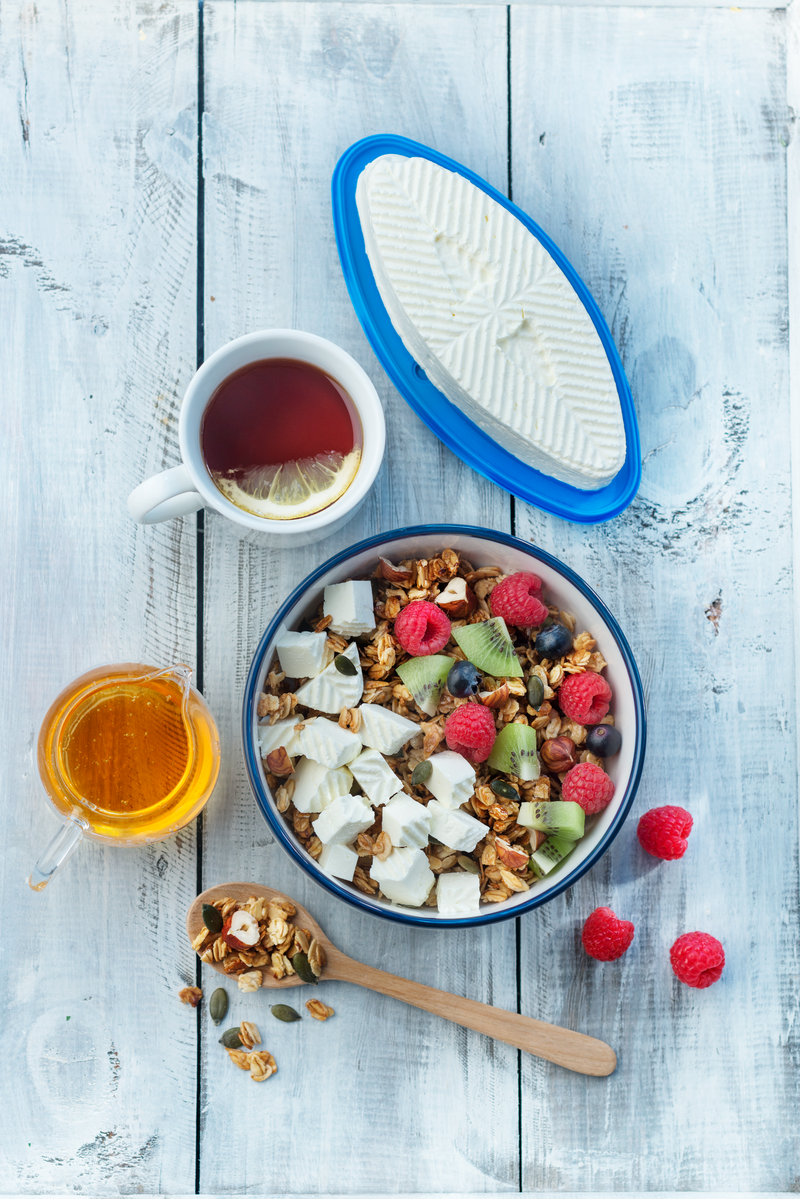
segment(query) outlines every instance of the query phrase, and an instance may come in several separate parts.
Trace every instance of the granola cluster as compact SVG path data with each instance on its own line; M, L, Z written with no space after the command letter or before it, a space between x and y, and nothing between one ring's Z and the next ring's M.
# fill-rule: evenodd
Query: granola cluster
M498 903L529 889L536 879L529 856L545 841L545 835L516 822L522 802L560 800L563 777L574 764L590 762L605 770L604 760L585 749L587 730L559 710L559 688L566 677L591 671L600 674L607 664L589 631L576 630L576 618L549 603L546 623L561 623L572 635L572 645L562 657L551 659L539 655L533 645L542 625L529 629L507 627L523 672L522 677L484 678L480 701L491 711L498 732L510 722L529 725L536 733L542 768L539 779L527 782L507 773L503 777L516 793L516 799L498 795L488 784L499 775L484 762L475 764L476 777L473 795L461 808L486 826L486 835L469 854L432 841L424 851L434 876L458 871L479 874L481 902ZM361 703L381 705L419 725L419 732L394 756L385 757L388 765L402 781L404 792L425 806L433 797L423 784L413 785L415 767L445 747L445 721L450 713L467 701L443 692L434 717L420 711L396 670L409 656L393 632L393 623L403 608L415 600L435 601L454 579L462 579L478 602L465 619L451 619L452 628L487 621L492 617L488 601L493 589L506 577L497 565L476 567L453 549L445 548L437 557L393 563L380 557L372 577L376 628L356 642L365 682ZM265 757L265 772L279 812L312 857L318 859L323 847L313 828L318 815L302 813L293 807L293 763L283 748ZM258 715L272 724L293 714L299 723L322 714L298 703L295 692L305 680L286 677L275 654L258 707ZM354 847L359 856L352 885L367 895L380 896L379 883L369 875L373 859L385 860L394 850L382 826L382 806L377 806L373 826L358 836ZM342 728L359 733L360 708L343 708L337 721ZM327 639L328 661L352 645L352 639L330 632ZM332 620L320 609L301 627L315 632L326 631ZM459 662L467 657L452 638L441 651ZM529 701L533 675L541 681L541 699L535 707ZM425 903L436 906L435 886ZM614 725L611 713L600 723Z
M237 977L239 989L244 992L255 992L262 986L264 968L278 981L296 973L296 964L292 961L298 954L303 955L315 977L320 977L325 963L323 947L310 931L292 923L298 909L287 899L274 900L252 897L244 903L225 897L213 901L211 906L218 910L223 922L221 931L213 934L205 926L192 941L192 947L206 963L220 963L225 973ZM253 946L243 949L236 946L236 938L229 933L231 919L235 912L247 912L258 925L258 939Z
M266 1080L277 1072L277 1067L274 1056L265 1050L257 1050L253 1047L262 1043L259 1031L255 1024L250 1022L242 1022L238 1029L238 1035L242 1048L225 1048L230 1060L241 1070L249 1072L252 1080L257 1082Z

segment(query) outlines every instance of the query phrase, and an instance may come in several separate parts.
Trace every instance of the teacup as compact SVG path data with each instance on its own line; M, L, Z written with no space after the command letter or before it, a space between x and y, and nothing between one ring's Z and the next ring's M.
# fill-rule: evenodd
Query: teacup
M301 331L276 329L248 334L225 345L208 358L191 381L183 399L179 421L179 441L183 463L144 481L128 497L128 510L138 523L151 524L192 513L204 507L212 508L235 523L265 535L274 546L296 546L310 544L340 529L361 506L380 468L385 445L385 422L381 403L374 386L362 367L344 350L322 337ZM234 504L218 489L205 463L201 443L202 418L216 389L237 370L265 359L291 359L313 365L335 380L349 396L357 412L363 437L360 462L355 477L341 496L322 510L295 519L279 520L253 514Z

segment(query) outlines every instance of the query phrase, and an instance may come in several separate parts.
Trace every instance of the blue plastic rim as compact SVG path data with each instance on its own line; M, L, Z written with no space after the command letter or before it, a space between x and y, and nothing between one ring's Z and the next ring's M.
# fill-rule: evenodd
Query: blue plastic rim
M332 557L305 578L279 608L266 630L255 653L246 682L242 712L243 749L249 782L261 813L280 844L309 877L331 894L354 907L371 915L416 927L459 928L491 924L514 918L547 902L564 892L596 864L618 835L632 805L639 783L644 762L646 739L646 712L640 676L630 648L619 625L604 603L576 573L549 553L514 537L497 531L462 525L424 525L397 529L368 538ZM635 711L635 742L631 770L623 800L612 822L594 851L549 891L522 901L503 911L491 908L473 917L449 920L408 914L403 908L377 909L335 880L309 864L282 818L270 805L261 776L252 731L258 699L258 680L266 650L291 608L329 570L363 551L373 549L378 554L387 543L399 537L430 536L442 538L442 543L455 536L474 536L522 551L553 569L571 583L599 613L615 640L627 670Z
M576 523L592 524L607 521L622 512L634 498L641 483L641 456L637 418L628 382L617 350L603 316L589 290L563 253L530 217L479 176L453 160L425 146L402 137L387 134L369 137L353 144L339 159L332 177L332 213L337 246L344 277L356 314L374 351L393 384L425 424L467 465L500 487L544 511ZM609 359L619 395L627 445L626 462L611 483L596 491L582 491L539 472L500 446L433 386L397 334L382 302L368 259L355 199L358 177L371 160L386 154L425 158L464 177L520 220L550 254L571 283L592 320Z

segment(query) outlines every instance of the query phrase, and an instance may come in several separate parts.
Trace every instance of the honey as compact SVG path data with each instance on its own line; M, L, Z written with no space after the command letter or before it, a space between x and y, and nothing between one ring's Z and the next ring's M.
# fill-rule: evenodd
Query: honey
M158 839L186 825L202 808L215 784L219 768L219 740L213 719L200 694L189 685L190 671L185 666L162 671L135 663L95 670L77 680L60 695L47 714L39 737L39 766L42 780L53 804L63 816L81 822L90 837L129 845Z

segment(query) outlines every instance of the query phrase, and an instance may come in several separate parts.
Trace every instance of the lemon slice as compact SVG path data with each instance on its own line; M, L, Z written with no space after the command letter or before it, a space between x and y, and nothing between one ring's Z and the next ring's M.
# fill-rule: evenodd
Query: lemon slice
M325 453L279 465L270 465L251 469L234 478L214 474L214 481L219 490L236 506L253 514L270 519L288 520L308 516L329 506L345 492L355 477L360 463L360 447L355 447L346 455L336 452Z

